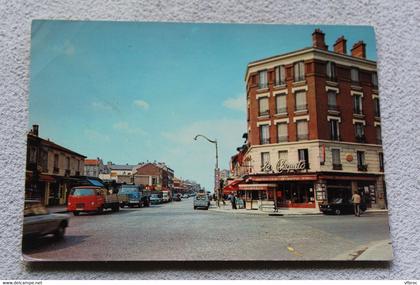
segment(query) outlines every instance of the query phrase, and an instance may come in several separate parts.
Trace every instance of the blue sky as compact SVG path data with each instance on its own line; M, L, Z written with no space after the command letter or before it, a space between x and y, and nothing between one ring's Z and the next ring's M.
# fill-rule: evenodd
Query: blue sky
M249 62L263 58L311 46L311 34L315 28L321 28L326 35L326 41L331 49L336 39L343 34L347 38L348 51L357 40L363 40L367 45L367 58L377 60L373 28L363 26L317 26L226 24L186 24L164 23L48 21L33 21L32 28L30 98L29 103L29 125L40 124L40 135L91 158L100 157L105 161L134 164L143 161L163 161L173 168L176 176L196 180L209 190L213 189L214 146L203 140L193 141L193 137L199 133L219 140L220 168L228 168L229 158L243 142L242 135L246 130L245 95L244 73Z

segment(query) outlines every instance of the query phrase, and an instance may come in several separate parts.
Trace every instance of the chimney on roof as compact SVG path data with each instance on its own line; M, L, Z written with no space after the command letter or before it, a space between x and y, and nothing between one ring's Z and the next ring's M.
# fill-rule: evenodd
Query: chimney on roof
M354 44L351 50L351 54L353 57L357 57L365 59L366 57L366 44L362 41L358 41L358 42Z
M326 45L325 44L325 34L318 28L319 29L315 29L315 30L312 34L313 47L316 48L324 50L328 50L328 46Z
M334 45L334 52L342 54L346 54L347 53L346 44L347 40L343 37L345 36L340 36L336 41Z
M39 133L39 125L35 124L32 126L32 134L37 137L38 137Z

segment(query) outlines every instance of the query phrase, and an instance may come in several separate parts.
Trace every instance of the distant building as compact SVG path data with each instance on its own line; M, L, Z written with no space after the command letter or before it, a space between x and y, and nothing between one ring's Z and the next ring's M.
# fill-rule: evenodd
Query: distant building
M161 191L164 190L172 190L174 181L174 171L164 163L158 162L149 163L140 164L134 168L134 183L138 185L142 185L148 188Z
M137 165L121 164L123 165L115 164L111 163L113 162L108 162L104 167L104 172L99 174L99 178L106 181L112 180L118 183L133 183L133 168Z
M226 179L229 178L230 174L230 171L226 169L222 169L224 170L220 170L219 173L219 178L224 180L224 181L228 180Z
M96 159L85 159L84 170L84 172L86 176L95 177L99 177L99 175L105 173L105 167L103 163L102 159L98 158Z
M26 169L25 192L25 199L33 199L40 200L42 204L48 206L61 205L66 204L68 193L69 195L70 185L73 179L72 176L79 176L84 175L84 164L85 156L57 144L49 140L39 137L39 126L34 124L32 129L27 136L27 156Z

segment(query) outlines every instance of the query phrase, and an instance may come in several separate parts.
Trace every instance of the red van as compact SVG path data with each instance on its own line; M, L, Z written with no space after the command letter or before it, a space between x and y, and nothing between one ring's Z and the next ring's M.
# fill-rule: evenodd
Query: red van
M104 209L110 209L115 212L119 210L119 202L117 194L108 194L108 190L104 188L93 186L79 186L71 189L69 197L68 196L67 210L77 216L82 212L93 212L102 213Z

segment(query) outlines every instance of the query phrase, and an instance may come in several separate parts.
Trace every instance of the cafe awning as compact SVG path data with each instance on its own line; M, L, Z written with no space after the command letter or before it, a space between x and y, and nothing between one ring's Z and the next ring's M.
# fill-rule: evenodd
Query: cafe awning
M227 185L223 188L223 192L226 194L228 194L232 192L238 191L239 189L238 187L239 183L243 182L243 179L237 179L233 180Z
M276 184L261 184L257 183L253 184L247 184L243 183L238 185L239 186L239 190L252 191L260 191L275 190L277 186Z

